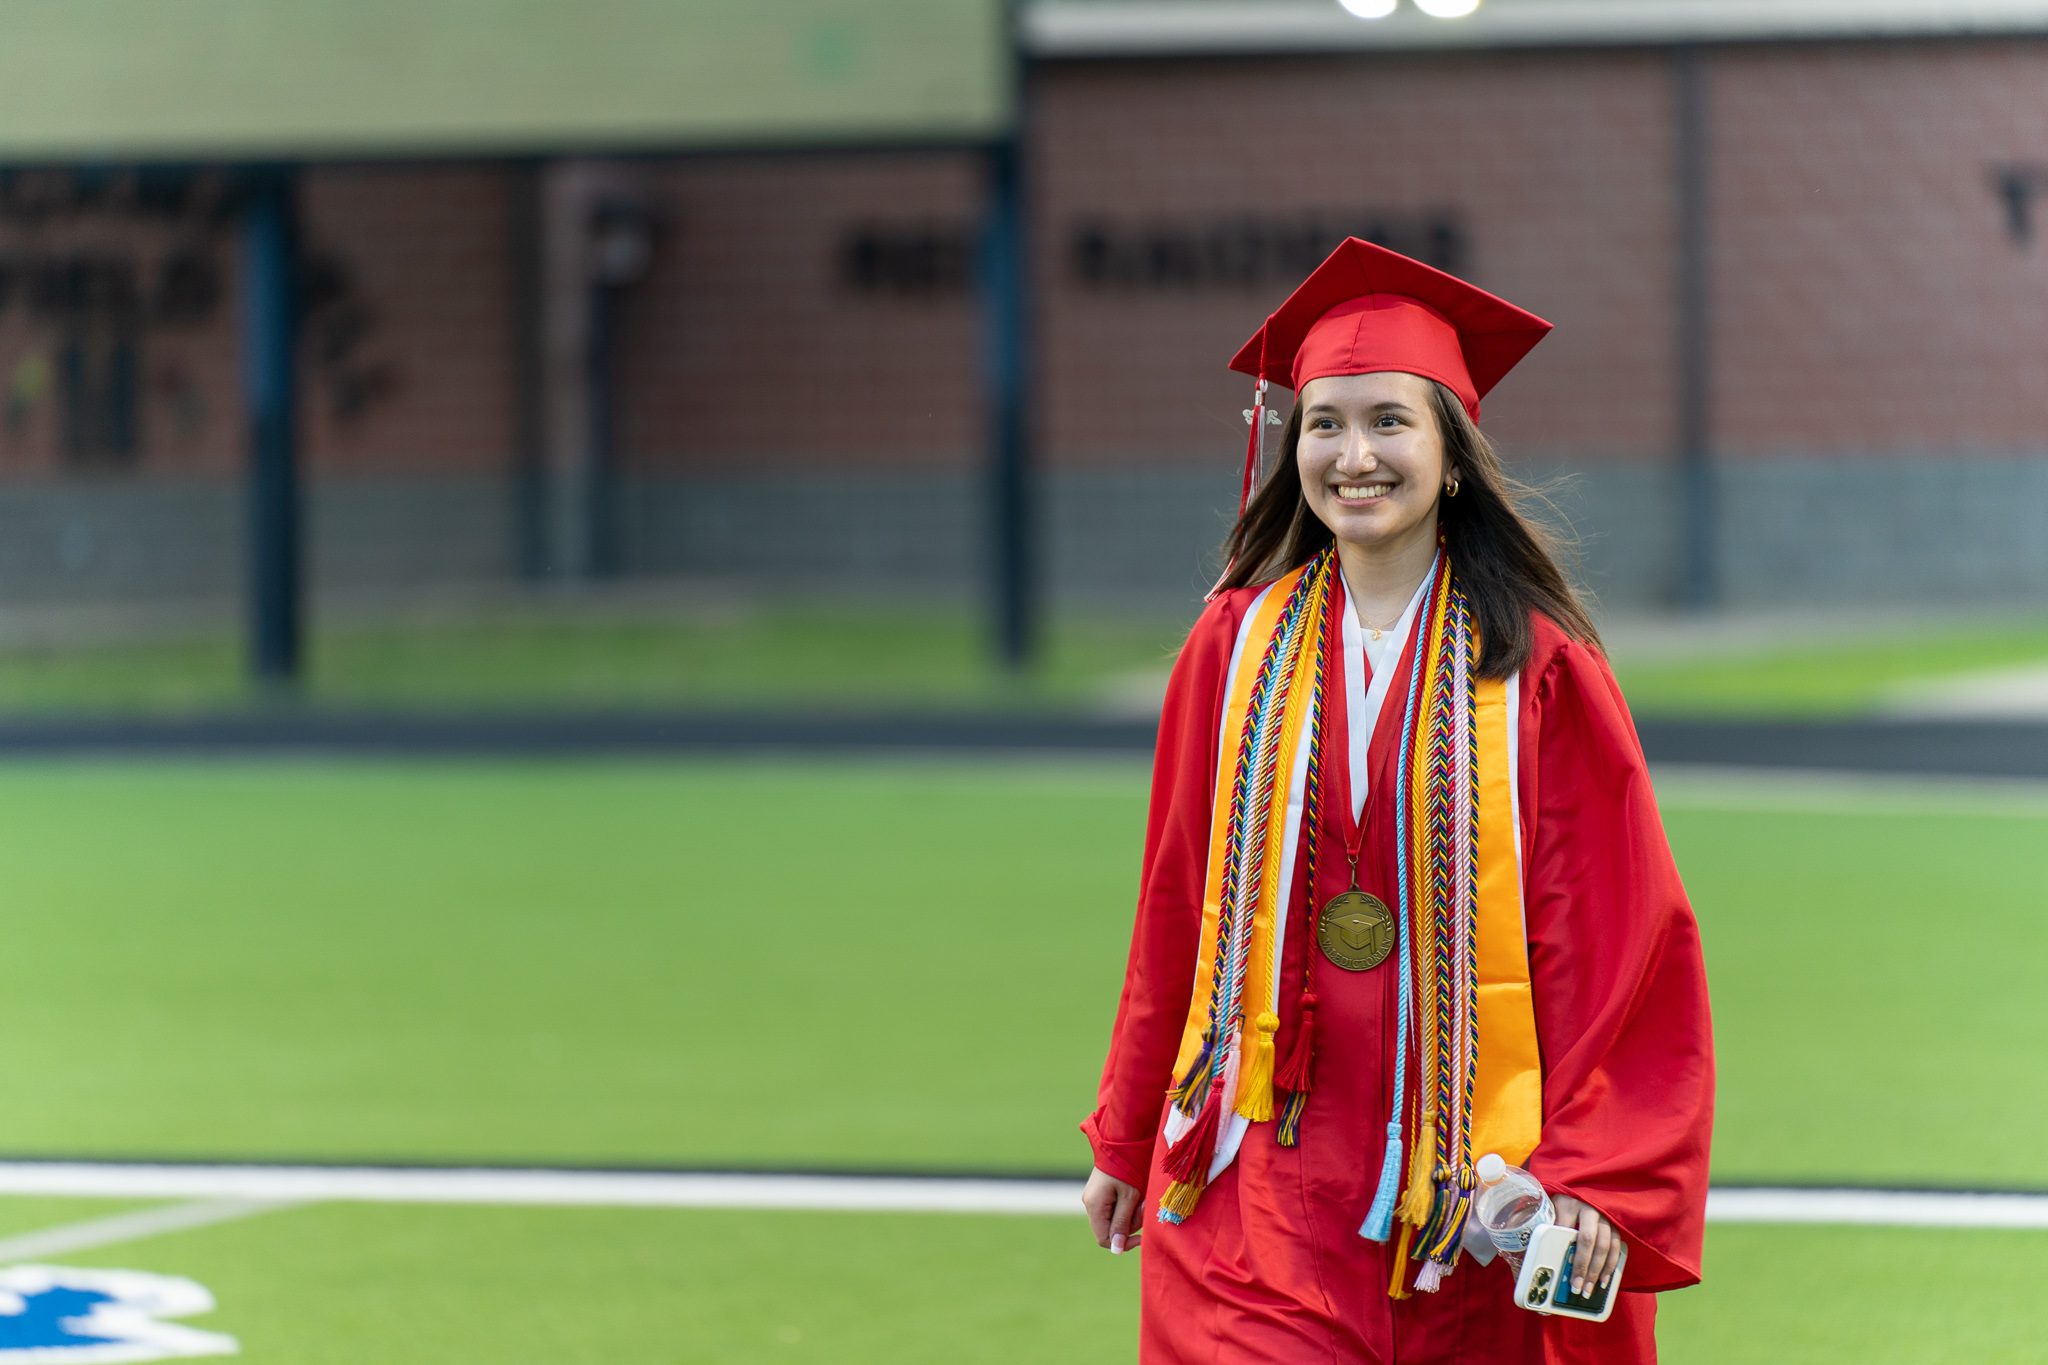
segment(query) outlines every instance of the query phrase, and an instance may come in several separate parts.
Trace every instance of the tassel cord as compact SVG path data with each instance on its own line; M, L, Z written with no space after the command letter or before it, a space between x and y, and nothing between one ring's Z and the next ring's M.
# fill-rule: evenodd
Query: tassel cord
M1234 1112L1255 1122L1273 1118L1273 1034L1264 1021L1278 1029L1277 1000L1277 970L1285 954L1280 913L1292 893L1292 885L1272 885L1271 905L1267 904L1267 876L1278 869L1266 865L1281 832L1273 827L1277 815L1264 820L1264 838L1247 839L1247 850L1257 852L1256 870L1249 866L1241 884L1259 888L1249 909L1241 913L1242 930L1231 972L1232 991L1242 991L1241 1067L1233 1092ZM1261 744L1258 812L1284 811L1303 723L1312 755L1316 736L1329 584L1334 573L1335 551L1325 548L1312 563L1288 605L1285 663L1277 686L1283 698L1273 711L1272 740ZM1266 917L1269 956L1259 982L1246 982L1250 955L1262 912ZM1308 663L1305 715L1289 709ZM1304 797L1315 767L1311 759L1304 775Z
M1300 1113L1314 1087L1313 1072L1316 1035L1317 987L1316 904L1325 754L1323 724L1328 660L1332 651L1331 637L1339 628L1337 614L1341 606L1334 564L1327 575L1324 613L1315 662L1316 672L1310 710L1311 750L1304 796L1305 925L1300 1013L1295 1038L1287 1059L1276 1074L1274 1086L1289 1092L1277 1141L1285 1147L1297 1143Z

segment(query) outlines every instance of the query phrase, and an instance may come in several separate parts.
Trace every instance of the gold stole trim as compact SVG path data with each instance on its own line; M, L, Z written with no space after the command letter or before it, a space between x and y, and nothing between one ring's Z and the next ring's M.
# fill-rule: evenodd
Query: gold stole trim
M1478 823L1475 852L1478 908L1474 950L1477 981L1477 1056L1473 1103L1473 1156L1496 1152L1511 1164L1522 1165L1541 1139L1542 1072L1528 963L1510 757L1518 718L1509 712L1507 680L1479 679L1475 688L1474 722L1478 732L1476 788Z

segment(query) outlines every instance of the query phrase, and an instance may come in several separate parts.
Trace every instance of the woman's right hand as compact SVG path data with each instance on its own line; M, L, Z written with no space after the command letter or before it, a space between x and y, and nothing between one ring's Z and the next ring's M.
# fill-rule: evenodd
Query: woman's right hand
M1143 1195L1141 1190L1094 1168L1088 1176L1081 1198L1098 1244L1116 1254L1138 1249L1141 1237Z

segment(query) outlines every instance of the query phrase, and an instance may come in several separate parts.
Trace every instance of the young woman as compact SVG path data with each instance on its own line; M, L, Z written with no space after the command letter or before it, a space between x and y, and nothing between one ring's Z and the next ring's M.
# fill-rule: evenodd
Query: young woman
M1232 365L1297 393L1277 464L1243 510L1228 546L1232 563L1177 662L1162 718L1135 936L1097 1109L1083 1125L1096 1157L1084 1198L1099 1243L1117 1253L1143 1246L1141 1359L1145 1363L1654 1361L1654 1292L1698 1280L1714 1068L1698 931L1671 859L1634 729L1585 609L1517 502L1477 421L1480 397L1548 332L1550 324L1447 275L1352 238L1270 318ZM1511 1274L1471 1217L1476 1159L1491 1151L1530 1169L1580 1236L1575 1288L1610 1283L1626 1247L1622 1294L1605 1324L1539 1315L1513 1304ZM1266 418L1262 399L1252 413L1249 488Z

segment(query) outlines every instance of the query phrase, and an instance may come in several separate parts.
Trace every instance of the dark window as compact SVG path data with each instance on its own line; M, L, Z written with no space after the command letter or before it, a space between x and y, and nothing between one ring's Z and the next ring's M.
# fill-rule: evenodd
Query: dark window
M45 308L54 303L64 333L59 370L62 396L62 444L66 459L84 466L127 465L139 454L137 410L141 310L133 261L127 258L82 256L44 267L38 283Z

